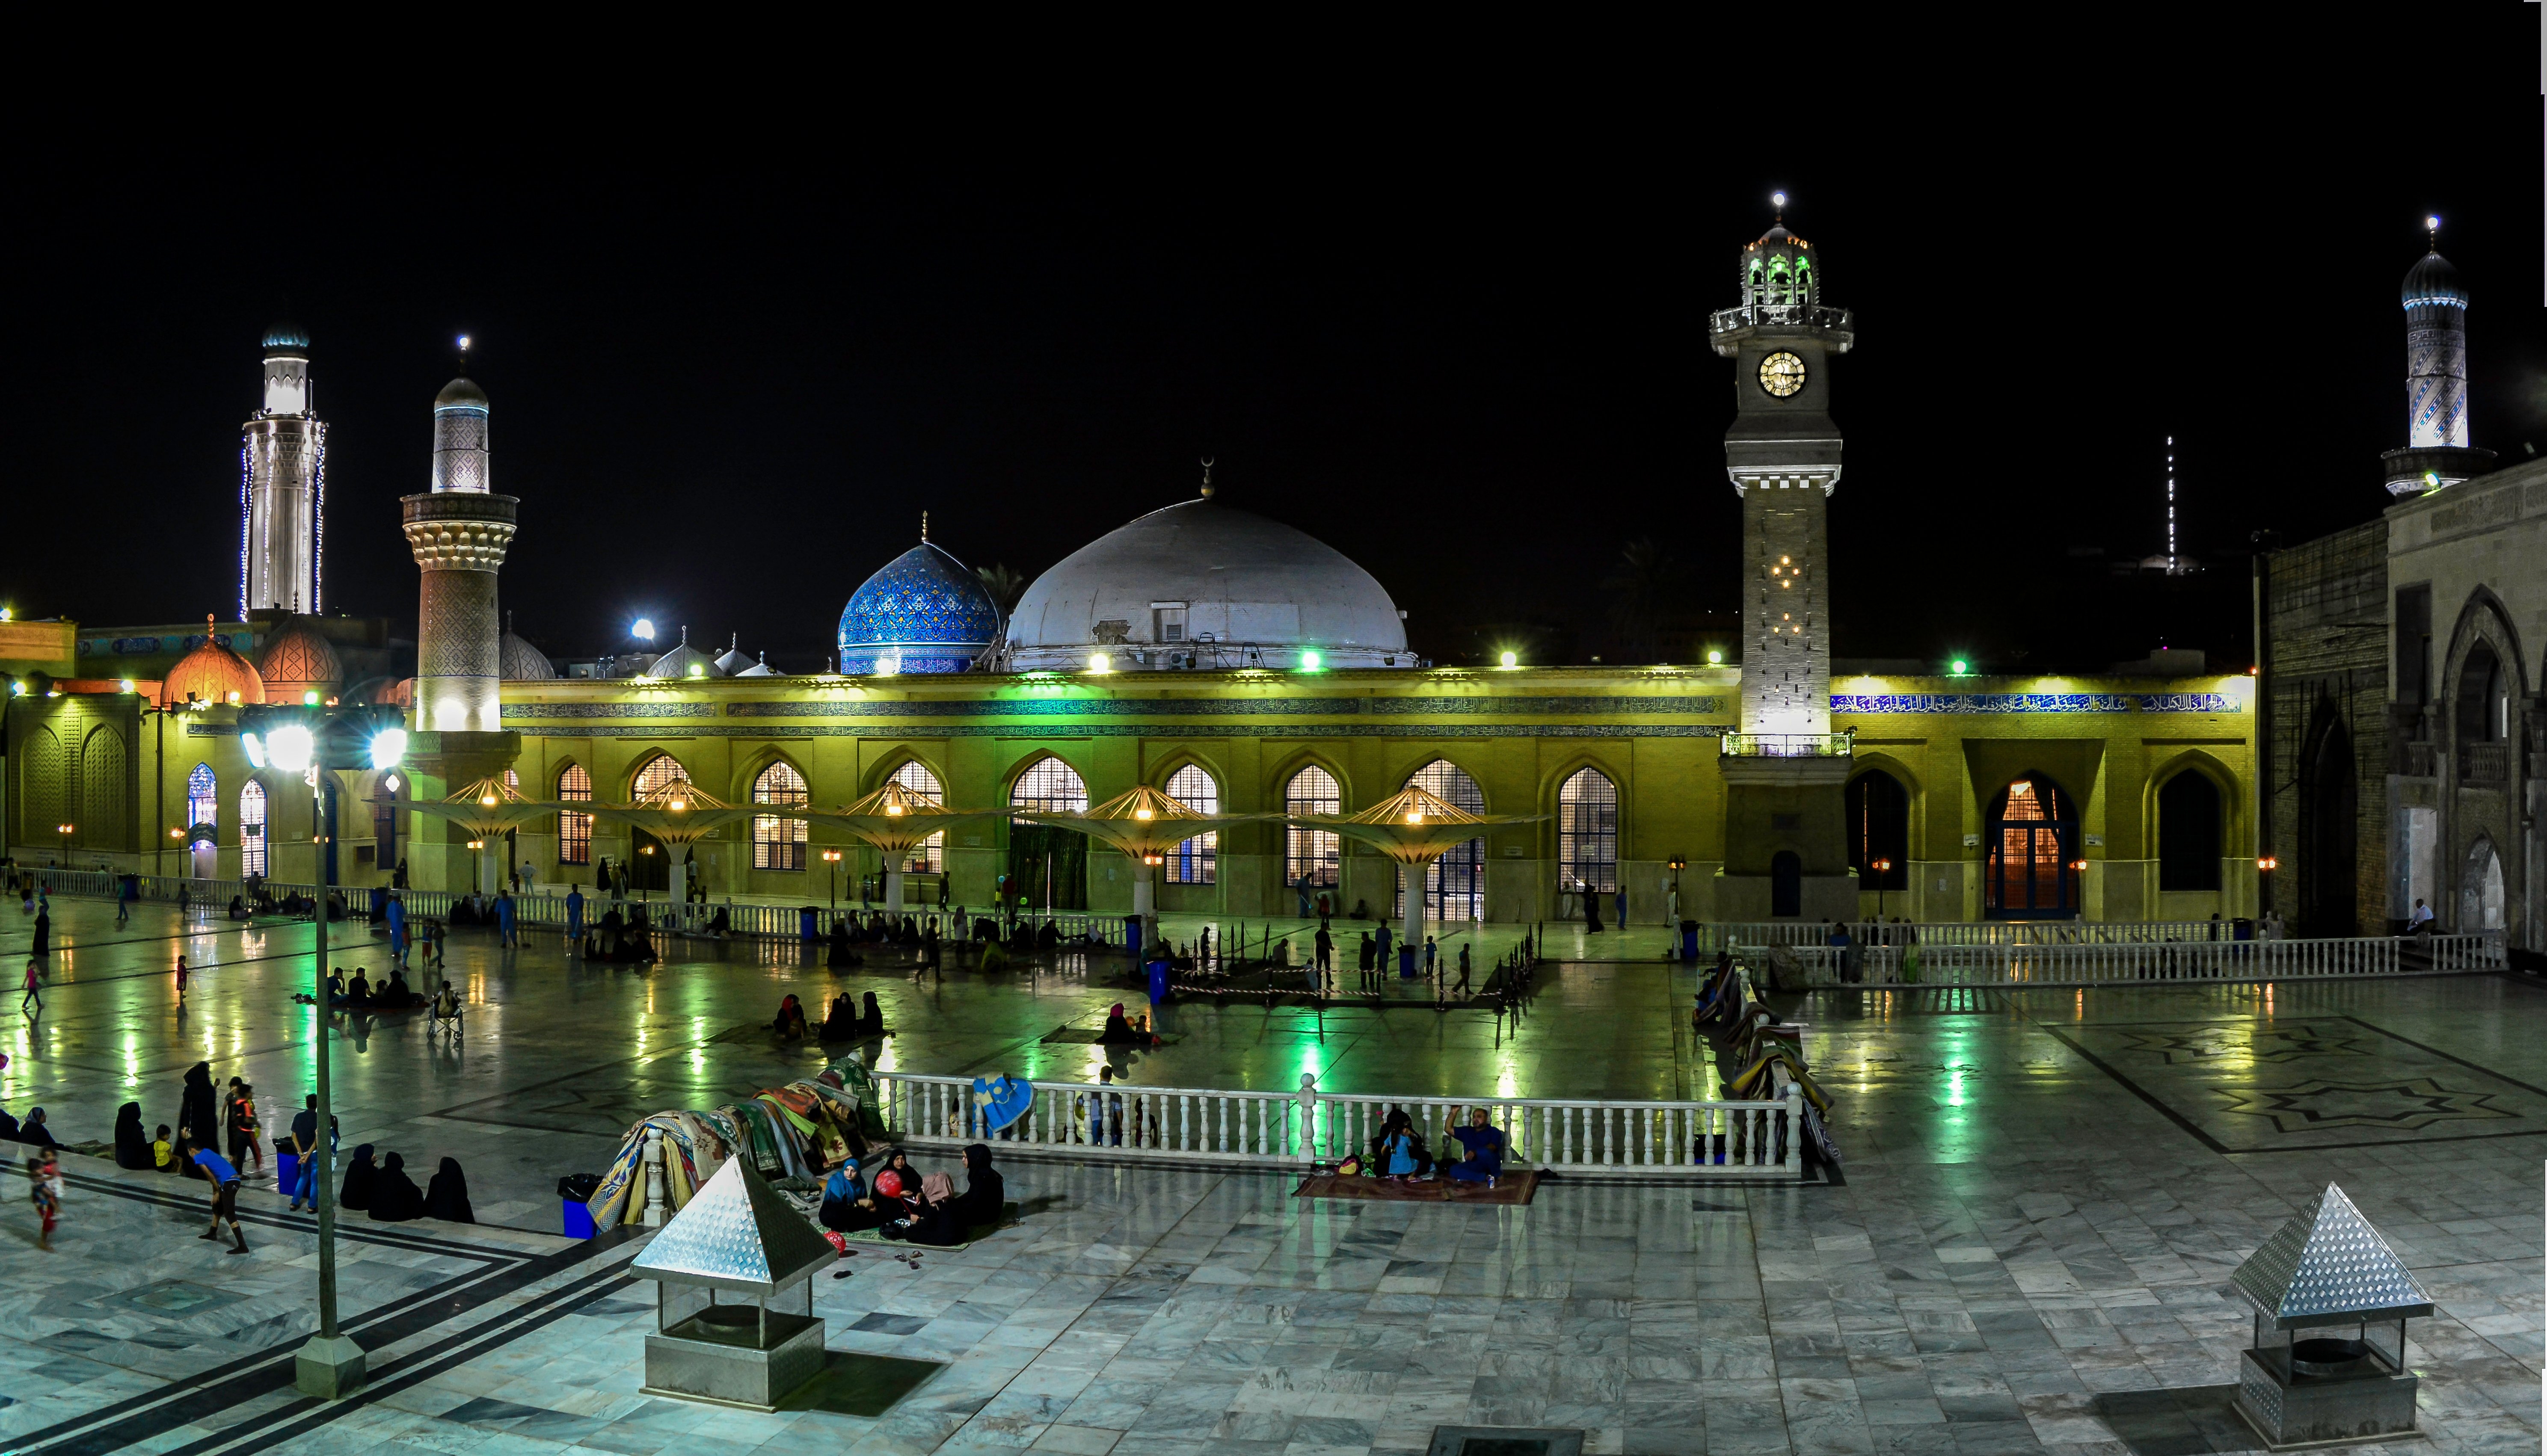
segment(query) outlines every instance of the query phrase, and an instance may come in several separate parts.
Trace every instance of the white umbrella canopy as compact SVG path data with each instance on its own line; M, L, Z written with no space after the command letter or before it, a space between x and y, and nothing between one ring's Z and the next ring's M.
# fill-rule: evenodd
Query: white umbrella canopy
M1201 814L1154 787L1142 786L1084 811L1024 812L1016 817L1075 830L1123 852L1134 863L1134 914L1141 918L1145 943L1157 937L1152 868L1184 841L1230 825L1275 817L1267 814Z
M491 776L467 785L443 799L413 801L403 806L414 812L458 822L479 838L490 838L509 829L529 828L564 810L583 810L583 805L529 800L499 778Z
M791 809L783 811L792 816L834 825L881 852L885 867L887 910L899 914L903 909L903 867L908 858L931 837L952 825L999 817L1003 810L950 810L898 781L889 781L879 789L837 810Z
M1495 827L1543 820L1547 815L1479 814L1458 808L1420 787L1410 786L1378 804L1353 814L1286 814L1286 822L1373 845L1401 866L1404 904L1403 945L1414 948L1422 945L1425 906L1424 876L1426 869L1448 852Z

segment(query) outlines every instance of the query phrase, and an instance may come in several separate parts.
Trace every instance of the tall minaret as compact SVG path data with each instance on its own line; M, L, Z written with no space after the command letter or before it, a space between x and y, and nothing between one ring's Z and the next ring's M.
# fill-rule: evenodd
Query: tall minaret
M1829 644L1825 501L1841 475L1841 436L1829 413L1828 360L1854 344L1849 311L1819 303L1820 263L1811 245L1783 227L1784 194L1779 194L1779 222L1740 253L1741 303L1711 315L1710 340L1717 355L1733 359L1737 416L1726 436L1726 471L1743 503L1742 584L1745 640L1741 677L1741 728L1746 734L1824 735L1829 731Z
M243 426L240 616L258 610L314 614L320 607L325 427L313 414L307 334L291 324L276 324L264 336L262 408Z
M465 372L466 337L462 338L463 372L440 391L434 405L434 449L431 491L402 498L403 530L422 574L413 721L417 728L445 732L500 732L501 622L497 605L497 575L516 529L516 497L491 493L487 443L489 402Z
M2455 483L2491 469L2493 454L2470 448L2467 415L2466 319L2469 298L2456 269L2437 252L2437 216L2426 217L2427 251L2407 273L2401 291L2408 331L2409 445L2404 450L2387 453L2387 487L2395 496L2410 496Z

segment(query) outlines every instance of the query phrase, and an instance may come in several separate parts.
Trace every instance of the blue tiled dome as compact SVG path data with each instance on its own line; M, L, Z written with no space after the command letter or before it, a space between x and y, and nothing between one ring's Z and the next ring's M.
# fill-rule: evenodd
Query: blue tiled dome
M939 547L923 542L875 572L855 593L840 616L837 637L841 673L866 674L882 671L919 672L964 672L997 636L1001 621L995 602L975 574Z

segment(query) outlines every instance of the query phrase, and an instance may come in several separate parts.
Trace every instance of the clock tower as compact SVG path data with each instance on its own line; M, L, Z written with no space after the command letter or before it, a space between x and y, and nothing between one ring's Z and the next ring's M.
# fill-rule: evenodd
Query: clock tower
M1740 302L1710 315L1710 340L1715 354L1732 361L1736 414L1725 440L1727 475L1742 504L1741 581L1743 629L1739 729L1723 739L1721 764L1728 794L1725 875L1731 902L1718 907L1729 919L1810 916L1857 919L1855 885L1847 865L1844 802L1851 744L1829 726L1830 655L1826 505L1841 475L1841 435L1830 414L1830 361L1853 346L1852 315L1821 303L1822 263L1818 250L1784 227L1782 195L1779 221L1739 255Z

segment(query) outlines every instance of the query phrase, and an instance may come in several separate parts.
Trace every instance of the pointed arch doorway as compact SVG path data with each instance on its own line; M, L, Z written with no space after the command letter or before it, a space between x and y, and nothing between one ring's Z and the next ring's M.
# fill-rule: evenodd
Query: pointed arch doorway
M2068 918L2077 913L2075 874L2069 869L2078 841L2075 802L2045 775L2031 772L2011 782L1991 803L1986 820L1983 906L1987 918Z

